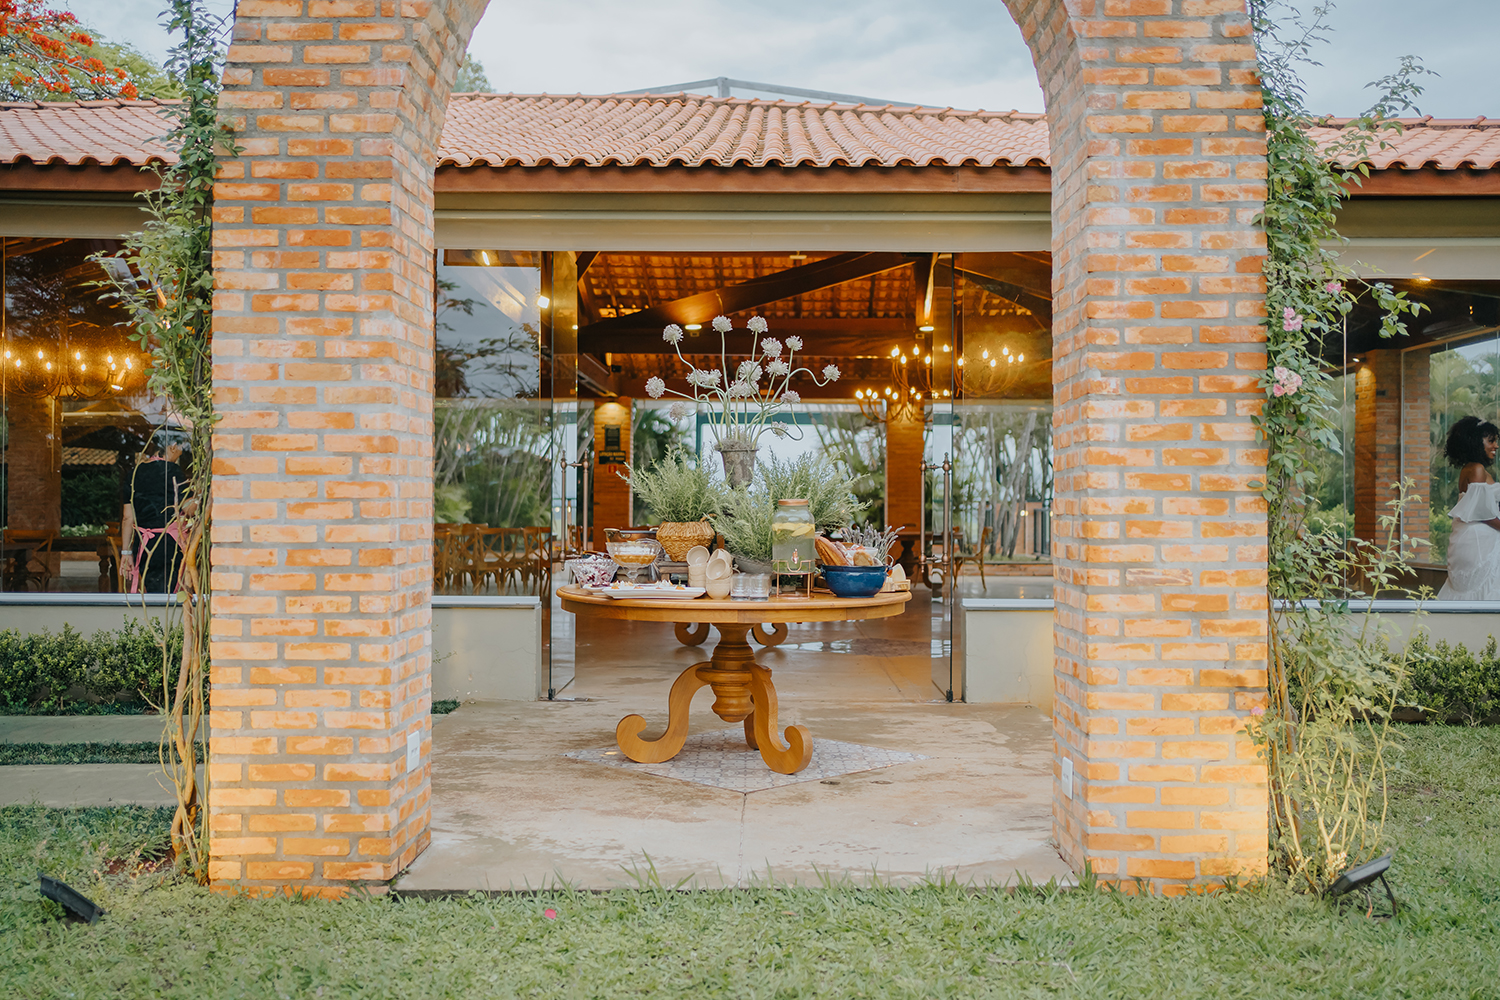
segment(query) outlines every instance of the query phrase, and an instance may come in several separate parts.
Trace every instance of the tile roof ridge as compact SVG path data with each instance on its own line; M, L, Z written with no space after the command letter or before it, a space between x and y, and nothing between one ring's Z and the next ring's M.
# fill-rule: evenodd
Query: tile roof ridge
M1394 124L1406 129L1419 128L1450 129L1473 128L1500 128L1500 119L1490 119L1481 114L1471 118L1440 118L1430 115L1420 117L1388 118L1383 120L1381 124L1388 127ZM1356 117L1327 115L1315 117L1313 127L1346 128L1356 121Z
M26 101L0 102L0 110L50 110L63 111L85 109L131 108L135 107L150 108L177 106L183 102L179 99L148 98L131 100L116 98L94 100L52 101Z

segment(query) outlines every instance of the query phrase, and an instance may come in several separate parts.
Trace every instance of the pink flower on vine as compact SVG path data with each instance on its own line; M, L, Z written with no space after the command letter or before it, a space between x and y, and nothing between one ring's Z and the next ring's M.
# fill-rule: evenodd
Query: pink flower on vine
M1332 295L1337 295L1343 292L1343 286L1341 282L1335 280L1327 283L1324 287L1325 292Z
M1299 390L1303 383L1303 378L1299 373L1281 366L1274 366L1273 375L1274 382L1272 388L1273 395L1279 397L1292 394Z
M1303 317L1295 311L1292 307L1289 306L1284 309L1283 316L1283 325L1285 330L1289 332L1297 332L1301 330L1303 325Z
M1257 717L1265 715L1265 708L1261 706L1256 706L1251 709L1251 715Z

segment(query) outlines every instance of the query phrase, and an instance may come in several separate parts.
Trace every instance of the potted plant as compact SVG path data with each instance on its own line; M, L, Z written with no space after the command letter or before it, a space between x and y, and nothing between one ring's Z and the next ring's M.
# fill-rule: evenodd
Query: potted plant
M646 393L655 399L667 394L709 406L709 429L723 461L726 481L734 488L746 488L752 481L760 436L769 431L780 437L799 436L800 432L772 419L786 406L802 401L799 393L789 388L792 378L804 374L820 387L837 380L841 372L832 363L823 367L821 379L808 368L796 366L795 354L803 348L801 337L791 336L782 341L764 335L769 328L766 319L756 315L746 322L751 344L748 357L737 364L732 379L720 369L699 369L681 355L680 345L685 333L676 323L664 328L663 339L672 345L680 360L690 368L686 377L690 394L668 389L663 379L654 376L646 382ZM711 323L721 338L721 359L727 370L728 338L734 327L726 316L717 316Z
M723 486L714 482L702 462L679 449L674 449L647 469L636 469L627 465L628 475L620 474L630 484L634 493L649 509L653 519L660 521L655 537L671 562L682 562L691 547L711 544L715 536L715 529L705 518L721 510L725 492Z
M754 482L749 489L728 490L722 500L722 510L711 519L742 572L771 573L772 549L772 525L778 500L806 499L817 531L830 531L851 523L868 507L853 495L854 480L833 463L811 454L784 463L773 457L757 469Z

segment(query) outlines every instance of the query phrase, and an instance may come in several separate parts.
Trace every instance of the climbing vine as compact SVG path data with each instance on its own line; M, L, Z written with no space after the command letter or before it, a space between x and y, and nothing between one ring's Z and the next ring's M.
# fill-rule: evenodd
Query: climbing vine
M1268 447L1265 493L1269 539L1269 699L1253 730L1269 769L1272 862L1276 869L1303 888L1318 890L1347 865L1367 860L1379 850L1385 814L1386 776L1392 739L1391 714L1406 669L1400 658L1391 658L1373 613L1351 610L1350 599L1401 590L1411 546L1400 534L1402 498L1381 519L1379 540L1346 539L1338 531L1316 527L1319 452L1342 451L1339 380L1343 335L1356 304L1365 301L1379 313L1383 338L1404 335L1404 321L1422 308L1384 282L1361 279L1340 257L1336 215L1344 200L1368 173L1368 155L1399 128L1393 116L1413 107L1423 70L1416 58L1405 58L1397 72L1372 85L1378 97L1367 112L1338 129L1332 142L1317 142L1310 130L1327 122L1308 111L1298 68L1311 63L1315 47L1326 41L1329 4L1314 7L1305 18L1276 0L1250 0L1262 78L1268 149L1268 194L1262 221L1266 235L1267 370L1265 407L1255 422Z
M175 417L188 432L192 456L186 489L178 508L182 539L177 611L182 616L183 640L179 659L173 648L163 645L162 702L165 718L161 762L176 791L177 806L171 827L171 841L178 856L200 881L207 878L208 826L207 789L198 782L193 747L204 726L209 658L210 572L208 549L214 413L210 357L213 291L211 210L213 180L221 153L238 153L217 115L218 77L224 21L200 10L201 0L171 0L163 18L181 41L170 51L167 70L183 84L184 100L167 108L173 126L164 139L178 154L177 163L152 168L161 181L157 190L143 194L148 220L143 230L128 237L119 255L129 262L132 277L115 278L112 283L135 325L133 337L151 357L150 388L169 400Z

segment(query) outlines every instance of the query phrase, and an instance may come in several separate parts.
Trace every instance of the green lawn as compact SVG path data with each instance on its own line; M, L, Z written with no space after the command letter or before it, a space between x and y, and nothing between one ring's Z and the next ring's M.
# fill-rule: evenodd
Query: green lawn
M100 858L157 846L165 813L151 810L0 809L0 997L385 997L418 1000L437 997L1119 997L1123 998L1500 997L1500 729L1410 728L1388 834L1397 852L1393 883L1406 909L1397 920L1382 923L1271 887L1185 899L1137 898L1099 891L976 893L945 885L907 891L851 888L676 892L655 888L596 895L561 893L438 901L353 899L338 903L232 900L156 876L101 875ZM68 879L111 911L94 927L60 924L36 892L37 867Z

